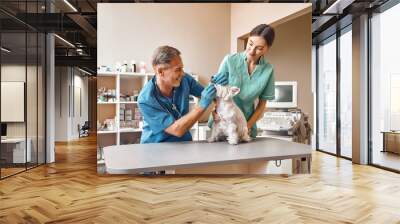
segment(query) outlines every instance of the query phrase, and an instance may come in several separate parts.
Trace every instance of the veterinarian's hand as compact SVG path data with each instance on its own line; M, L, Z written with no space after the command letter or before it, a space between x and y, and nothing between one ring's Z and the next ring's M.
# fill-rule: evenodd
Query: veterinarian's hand
M224 86L228 84L228 77L229 73L225 72L226 73L218 73L213 76L211 80L212 83L218 84Z
M202 92L201 94L201 98L199 102L199 106L204 109L208 109L207 108L215 98L216 96L216 89L214 85L213 84L209 84Z

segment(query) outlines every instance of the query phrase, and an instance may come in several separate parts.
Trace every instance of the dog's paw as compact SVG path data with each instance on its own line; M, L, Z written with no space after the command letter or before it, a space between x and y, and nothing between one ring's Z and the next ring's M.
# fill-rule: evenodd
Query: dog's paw
M228 138L228 143L232 145L237 145L239 143L239 139L237 138Z
M243 136L242 137L242 141L246 142L250 142L252 140L251 137L247 134Z
M208 144L209 143L217 141L216 140L216 138L211 137L207 139Z
M238 141L236 140L229 140L228 143L232 145L237 145L238 143Z

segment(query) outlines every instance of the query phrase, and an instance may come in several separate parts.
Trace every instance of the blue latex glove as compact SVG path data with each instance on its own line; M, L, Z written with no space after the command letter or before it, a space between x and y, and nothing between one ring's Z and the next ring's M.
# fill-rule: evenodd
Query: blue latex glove
M216 89L214 85L213 84L209 84L202 92L201 94L201 98L199 101L199 106L204 109L208 109L207 108L216 97Z
M228 77L229 73L227 72L223 72L225 73L218 73L213 76L212 75L211 82L217 84L218 84L223 86L228 84Z

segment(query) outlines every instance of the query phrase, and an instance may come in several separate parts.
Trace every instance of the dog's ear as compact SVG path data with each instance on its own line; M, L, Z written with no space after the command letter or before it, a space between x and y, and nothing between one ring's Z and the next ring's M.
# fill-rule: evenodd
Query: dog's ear
M240 88L233 86L231 87L229 87L228 92L224 98L224 100L228 100L238 94L239 94L240 90Z
M230 87L230 94L232 97L240 93L240 88L235 86L231 86L233 87Z

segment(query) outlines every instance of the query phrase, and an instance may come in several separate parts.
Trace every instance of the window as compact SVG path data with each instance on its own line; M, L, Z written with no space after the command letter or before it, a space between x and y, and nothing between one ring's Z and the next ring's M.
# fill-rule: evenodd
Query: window
M352 37L351 26L349 26L343 30L340 39L340 104L340 154L345 157L352 158Z
M318 65L318 94L318 119L317 117L318 125L318 143L317 148L324 151L336 154L336 131L337 133L336 124L336 75L336 36L333 36L318 46L318 57L317 61Z
M400 66L398 54L400 51L400 33L397 27L400 20L400 3L391 8L379 14L375 14L371 19L371 85L371 97L370 102L371 106L370 117L371 123L370 128L372 144L372 153L371 155L373 164L396 170L400 170L400 134L390 133L390 131L400 131ZM387 137L384 139L384 132Z
M319 44L317 50L317 112L317 133L317 149L326 152L350 159L352 156L352 26L350 24Z
M0 178L4 178L37 166L45 162L45 65L46 56L45 47L46 42L44 33L29 27L6 14L0 12L0 45L1 49L0 66L1 96L2 102L0 108L2 116L1 119L2 138L0 148ZM43 1L36 1L32 2L20 2L18 5L21 14L28 12L33 13L40 12ZM10 110L11 106L18 109ZM0 5L7 4L2 2ZM11 99L15 99L14 103Z

